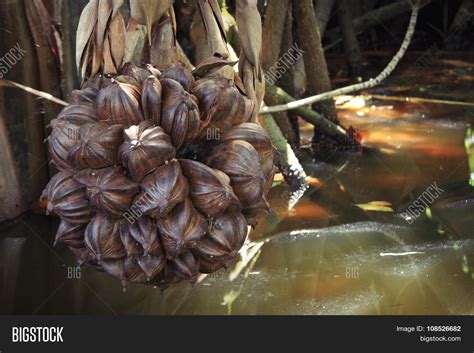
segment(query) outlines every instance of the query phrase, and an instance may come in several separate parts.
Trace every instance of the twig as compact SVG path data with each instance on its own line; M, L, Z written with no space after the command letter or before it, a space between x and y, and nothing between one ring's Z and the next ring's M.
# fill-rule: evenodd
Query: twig
M68 106L70 104L58 98L57 98L50 94L42 91L37 90L33 88L8 80L4 79L0 79L0 86L13 87L18 88L32 94L53 102L64 106Z
M398 101L406 102L421 103L443 104L450 105L473 106L474 106L474 103L470 102L454 101L443 100L437 99L433 99L418 97L405 97L393 96L375 95L371 94L364 97L371 98L379 100Z
M376 77L364 82L348 86L331 91L309 97L285 104L267 107L262 108L261 113L270 113L294 109L309 105L319 101L326 100L338 95L346 94L376 86L392 73L395 68L405 53L409 45L414 32L419 8L416 4L413 8L409 24L401 47L382 72Z
M343 139L347 137L345 129L339 125L327 119L322 115L311 109L306 107L300 107L295 110L301 118L322 130L326 134L330 136L338 137ZM285 103L289 103L295 101L295 98L290 95L281 88L276 86L270 85L266 85L266 93L270 94L275 96L278 101Z

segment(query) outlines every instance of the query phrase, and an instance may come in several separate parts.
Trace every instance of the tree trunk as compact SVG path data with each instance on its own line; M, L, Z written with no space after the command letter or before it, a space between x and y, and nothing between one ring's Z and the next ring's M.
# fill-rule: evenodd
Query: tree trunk
M43 123L42 104L38 99L28 93L11 88L1 88L0 93L0 104L1 118L8 133L8 142L4 131L0 136L2 146L11 146L12 156L10 161L2 160L2 168L7 167L18 170L17 180L21 193L15 196L15 210L4 211L11 215L26 210L30 202L37 200L48 179L46 148L43 140L45 136ZM27 24L24 1L1 1L0 6L1 14L9 14L0 17L0 28L2 28L2 40L0 44L0 53L6 53L18 46L27 53L8 68L8 73L2 74L4 78L35 88L42 89L38 77L38 61L36 51L32 39L32 34ZM2 194L0 198L0 208L9 204ZM2 189L12 189L15 184L2 185ZM2 149L2 153L6 151Z
M76 30L78 23L80 12L87 2L83 1L62 1L62 5L61 14L62 18L61 27L63 52L62 83L61 82L62 90L62 95L65 100L70 101L70 97L72 90L79 87L80 83L78 76L75 59L75 52Z
M353 27L352 16L349 0L338 0L338 5L339 9L337 13L339 25L342 33L343 44L345 53L348 60L351 75L354 79L360 77L362 73L361 60L359 45L357 39L356 34Z
M52 18L41 1L24 0L25 8L27 22L31 31L37 58L37 62L39 81L39 89L61 99L61 90L60 71L61 67L58 41L60 38L59 34L54 27ZM43 109L43 119L45 128L49 124L51 120L57 116L62 107L50 101L42 100Z
M313 95L329 91L332 89L326 62L317 23L316 15L314 9L312 0L293 0L293 7L297 26L298 38L298 43L304 52L303 56L307 79L307 94ZM334 103L332 99L314 105L314 109L319 111L326 117L332 121L337 122L336 112Z
M21 199L22 194L18 175L17 166L15 162L11 144L5 124L3 114L0 117L0 148L2 152L2 157L0 160L0 221L14 218L24 212L27 206L25 202Z
M294 46L293 25L293 17L291 4L289 4L285 22L281 45L280 56L289 51ZM295 69L297 64L299 63L303 66L302 58L299 58L296 63L283 73L282 77L276 83L291 95L297 97L294 80L295 78ZM298 119L298 113L293 111L287 111L287 115L294 132L293 140L290 139L289 142L292 146L298 148L300 145L300 139Z
M262 57L261 61L264 72L268 71L274 65L284 52L282 46L282 37L284 32L285 20L287 13L289 0L275 0L268 3L266 10L263 24L262 41ZM276 113L273 117L283 135L292 147L297 147L296 135L285 111L280 113ZM265 95L265 100L268 105L276 104L276 102L271 95ZM288 72L291 68L286 69Z
M287 112L279 112L272 114L275 121L282 133L285 138L290 144L292 148L298 147L297 137L293 126L290 121ZM265 103L269 105L274 105L279 103L275 96L266 92L265 97Z
M278 152L277 161L276 163L279 169L282 173L287 183L297 188L305 183L306 175L299 161L292 148L288 143L272 116L269 114L262 114L260 117L260 122L268 133L272 141Z
M280 51L283 33L289 0L273 0L268 3L265 13L262 36L262 56L261 61L262 67L266 72L277 61L280 54Z
M316 14L319 27L320 37L322 38L325 32L326 28L331 16L332 11L334 7L336 0L317 0L315 3Z

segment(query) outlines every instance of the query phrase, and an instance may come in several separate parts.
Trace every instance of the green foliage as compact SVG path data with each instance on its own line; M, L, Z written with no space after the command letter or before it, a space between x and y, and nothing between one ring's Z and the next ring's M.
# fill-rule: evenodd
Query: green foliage
M474 138L473 134L472 127L469 127L466 132L465 144L466 152L468 157L468 161L470 172L470 178L469 182L471 186L474 186Z

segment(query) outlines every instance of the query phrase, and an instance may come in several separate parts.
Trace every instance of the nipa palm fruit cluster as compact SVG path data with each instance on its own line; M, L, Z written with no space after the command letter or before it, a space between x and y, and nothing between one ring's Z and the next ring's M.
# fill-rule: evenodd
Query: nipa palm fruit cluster
M181 280L194 281L198 273L211 273L229 265L245 241L249 225L255 225L255 215L269 208L264 197L271 186L274 173L274 147L261 125L249 122L256 106L240 91L238 82L219 75L215 69L229 64L221 59L209 58L191 73L180 63L173 64L161 72L150 65L139 67L127 62L113 77L98 76L81 89L73 92L75 102L64 109L51 123L52 131L48 139L50 156L59 171L50 181L42 196L47 199L47 210L61 218L55 242L65 243L74 252L80 264L88 264L106 272L124 283L148 283L163 288Z

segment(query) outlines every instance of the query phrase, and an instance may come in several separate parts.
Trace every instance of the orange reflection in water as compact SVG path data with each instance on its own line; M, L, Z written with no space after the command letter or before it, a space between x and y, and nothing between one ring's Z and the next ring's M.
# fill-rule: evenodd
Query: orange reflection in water
M338 116L343 126L352 126L359 130L364 146L371 148L382 154L380 166L386 172L380 173L373 169L373 177L388 186L387 184L406 183L410 179L416 183L420 182L425 179L434 180L440 180L446 183L459 182L465 180L469 172L466 157L464 142L466 127L462 120L456 121L456 114L447 115L443 118L432 118L431 112L436 115L439 104L422 105L419 111L413 109L418 104L408 103L399 103L395 105L379 106L375 109L364 107L360 109L347 109L339 110ZM393 156L386 160L382 155ZM404 163L406 167L412 164L414 168L404 168ZM444 105L443 111L450 111ZM452 107L453 112L458 108Z

